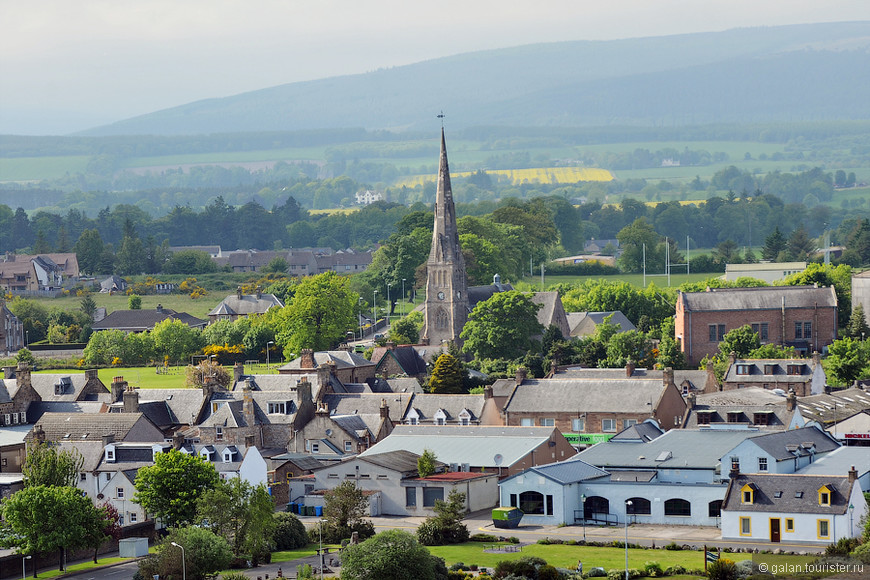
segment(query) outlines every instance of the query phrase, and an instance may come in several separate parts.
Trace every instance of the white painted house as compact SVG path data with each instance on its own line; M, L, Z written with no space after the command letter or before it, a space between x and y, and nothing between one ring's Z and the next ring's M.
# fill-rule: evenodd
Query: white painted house
M736 474L731 479L722 508L722 539L776 544L781 542L823 545L834 543L843 538L858 537L862 532L862 519L868 511L867 503L857 481L857 473L853 471L847 476L780 474Z

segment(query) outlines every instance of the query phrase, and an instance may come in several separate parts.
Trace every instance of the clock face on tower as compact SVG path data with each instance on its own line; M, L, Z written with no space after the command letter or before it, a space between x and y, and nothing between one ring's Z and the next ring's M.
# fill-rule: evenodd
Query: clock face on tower
M440 300L444 300L445 296L444 292L439 292L437 295L438 299Z

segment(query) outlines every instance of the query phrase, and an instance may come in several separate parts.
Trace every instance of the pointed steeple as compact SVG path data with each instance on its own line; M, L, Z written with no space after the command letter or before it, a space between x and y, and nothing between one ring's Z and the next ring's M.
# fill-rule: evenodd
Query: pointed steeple
M450 178L445 135L442 126L440 158L435 205L435 215L431 250L427 265L426 305L422 338L430 344L439 345L445 342L460 342L459 335L466 321L469 307L467 292L467 284L464 260L460 247Z

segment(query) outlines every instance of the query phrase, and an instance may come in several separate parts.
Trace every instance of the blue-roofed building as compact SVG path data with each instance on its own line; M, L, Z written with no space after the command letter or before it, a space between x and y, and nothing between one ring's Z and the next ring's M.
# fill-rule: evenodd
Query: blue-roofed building
M582 461L574 458L557 463L534 467L505 479L499 483L500 506L519 507L524 513L523 524L554 525L574 522L574 513L582 508L580 504L581 493L580 488L585 481L609 477L609 473Z

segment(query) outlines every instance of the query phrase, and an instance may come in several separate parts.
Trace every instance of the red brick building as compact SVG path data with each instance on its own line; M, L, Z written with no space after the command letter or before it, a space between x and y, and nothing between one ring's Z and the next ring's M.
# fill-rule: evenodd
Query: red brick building
M675 333L689 364L695 365L705 356L719 352L719 343L727 332L749 324L759 335L762 344L770 343L785 346L794 346L797 352L806 355L822 350L837 338L837 298L833 287L820 288L813 286L773 286L775 287L709 289L705 292L679 293L676 306Z

